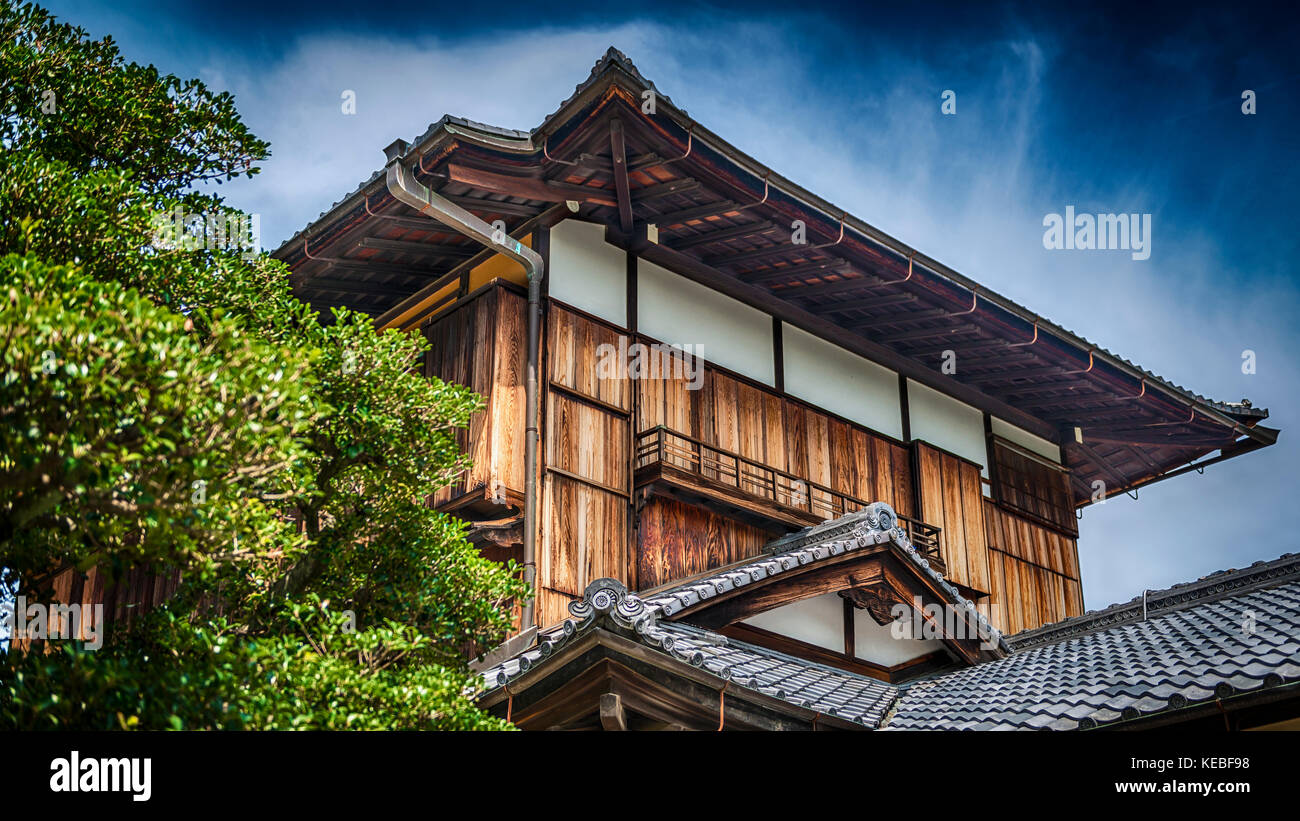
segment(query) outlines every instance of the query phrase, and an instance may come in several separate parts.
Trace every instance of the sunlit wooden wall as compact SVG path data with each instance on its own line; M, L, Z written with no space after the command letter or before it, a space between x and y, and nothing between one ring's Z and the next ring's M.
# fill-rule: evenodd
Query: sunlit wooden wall
M458 432L458 443L471 458L474 466L451 485L439 491L433 499L439 506L473 493L501 503L519 503L523 496L525 471L524 453L525 417L524 375L526 347L525 297L506 287L488 287L473 299L427 326L424 332L432 347L426 357L426 375L467 386L487 399L486 408L473 416L468 429Z

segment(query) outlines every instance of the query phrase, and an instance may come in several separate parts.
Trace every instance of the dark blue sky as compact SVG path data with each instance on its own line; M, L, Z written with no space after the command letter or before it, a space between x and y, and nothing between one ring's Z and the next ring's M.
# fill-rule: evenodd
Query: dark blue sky
M810 3L723 5L496 4L250 3L72 2L45 4L98 36L113 33L129 58L233 92L253 131L272 142L273 155L259 179L227 187L231 203L261 215L263 243L274 248L382 164L382 148L395 137L413 138L445 112L518 129L533 128L569 94L608 45L620 47L659 88L708 127L782 173L913 246L1130 360L1206 396L1269 406L1283 439L1274 448L1143 490L1137 503L1123 498L1085 511L1080 547L1087 605L1096 608L1141 592L1300 549L1296 477L1300 295L1296 218L1300 121L1297 19L1285 6L1241 3L1198 9L1184 5L1055 10L1044 4L885 4L844 9ZM1042 246L1042 218L1071 204L1080 212L1150 213L1152 258L1137 262L1124 253L1047 251ZM338 102L343 89L357 92L357 116L342 117ZM957 115L940 115L940 93L957 92ZM1257 94L1257 114L1240 112L1244 88ZM1258 373L1241 374L1241 354L1256 351Z

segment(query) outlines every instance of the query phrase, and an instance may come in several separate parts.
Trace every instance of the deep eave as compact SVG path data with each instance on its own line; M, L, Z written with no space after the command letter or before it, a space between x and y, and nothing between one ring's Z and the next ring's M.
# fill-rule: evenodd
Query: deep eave
M1063 446L1077 505L1090 503L1098 479L1109 497L1208 463L1274 443L1278 432L1257 424L1269 415L1265 409L1215 402L1159 378L987 289L843 211L751 159L686 115L656 90L654 115L642 113L645 91L655 89L622 54L611 48L571 97L530 134L444 116L404 152L418 179L489 221L503 219L514 237L566 215L564 200L579 202L577 217L606 224L608 239L657 262ZM342 304L370 312L384 325L419 321L422 301L489 255L450 230L423 219L390 198L378 174L274 252L294 270L294 285L306 299L324 308ZM790 244L786 227L796 218L806 222L808 245ZM952 376L938 371L941 351L955 350L962 367ZM648 235L646 225L658 226L658 241Z

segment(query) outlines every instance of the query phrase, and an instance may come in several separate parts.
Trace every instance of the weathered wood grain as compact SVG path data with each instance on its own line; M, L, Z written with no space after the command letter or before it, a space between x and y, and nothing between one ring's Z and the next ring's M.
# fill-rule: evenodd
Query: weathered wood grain
M1013 633L1083 614L1083 603L1078 568L1076 542L1055 530L1035 522L1031 522L987 499L984 510L988 549L991 595L990 600L994 605L994 625Z
M640 511L637 547L637 576L640 589L648 589L737 561L759 555L763 546L773 538L772 534L699 507L675 500L657 497L650 500Z

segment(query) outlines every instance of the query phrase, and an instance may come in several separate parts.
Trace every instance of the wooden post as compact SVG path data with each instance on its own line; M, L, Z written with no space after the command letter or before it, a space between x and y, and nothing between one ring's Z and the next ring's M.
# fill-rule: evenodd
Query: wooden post
M902 438L905 443L911 443L909 396L908 393L908 381L905 375L899 373L899 390Z
M856 654L854 604L847 598L842 599L843 606L845 654L851 658L855 658Z
M1000 497L999 489L996 456L996 450L991 423L991 416L987 411L983 413L983 421L986 440L986 463L989 473L990 493L988 497L996 501Z
M773 323L774 373L774 387L778 393L784 394L785 390L784 382L783 337L782 323L780 319L774 316L772 319Z

